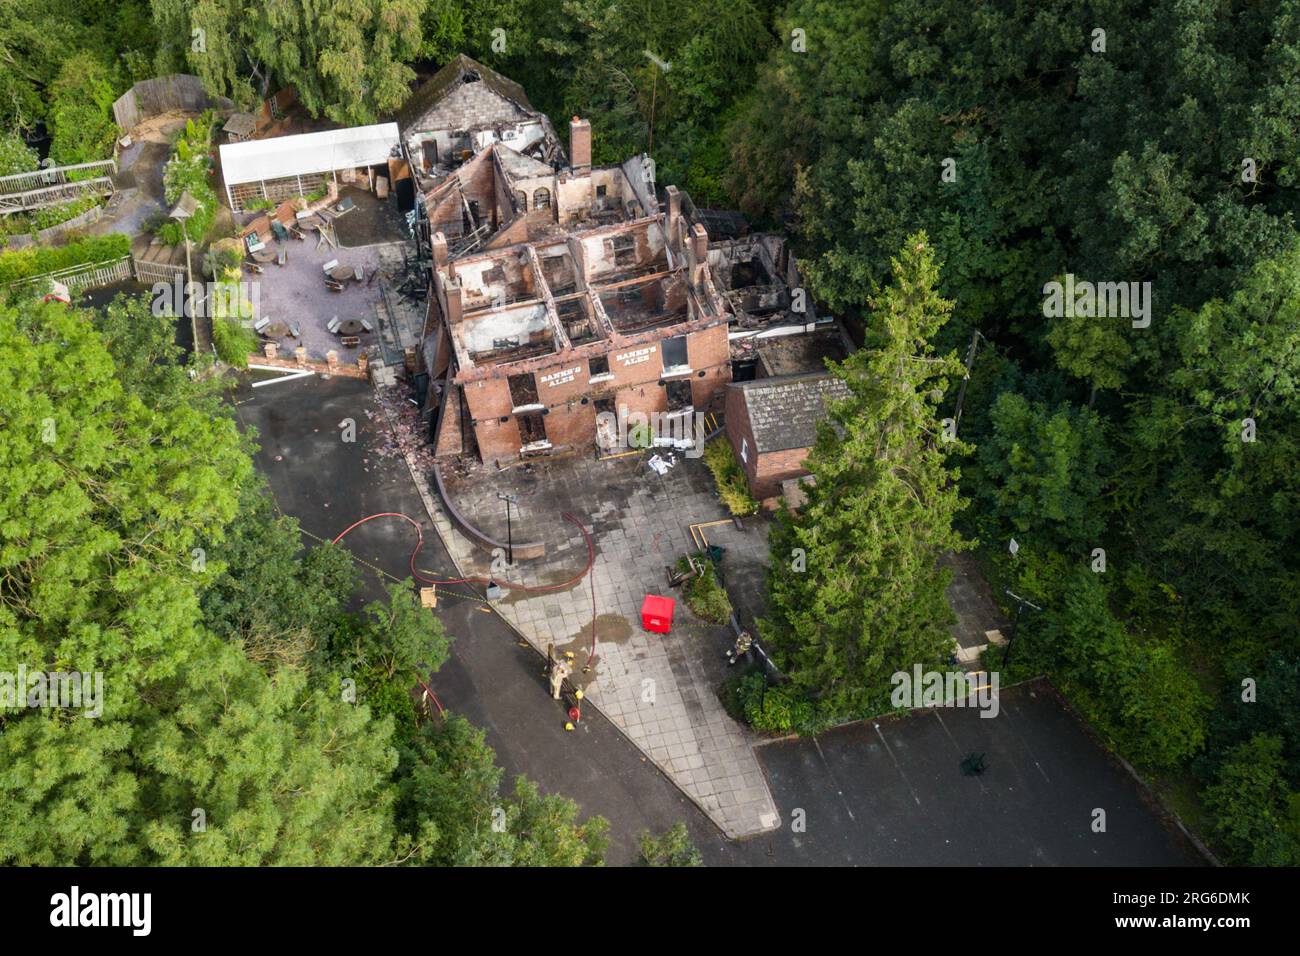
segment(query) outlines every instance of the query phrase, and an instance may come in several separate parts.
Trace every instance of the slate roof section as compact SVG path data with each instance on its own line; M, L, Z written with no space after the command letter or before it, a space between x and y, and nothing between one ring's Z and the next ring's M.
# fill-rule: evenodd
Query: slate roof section
M826 401L845 398L850 391L843 381L826 372L815 372L753 380L729 385L742 391L756 449L760 454L809 447L815 443L817 423L826 417Z
M256 119L252 114L244 112L237 112L231 114L224 122L223 129L226 134L243 137L251 136L256 130Z
M479 82L495 93L529 114L536 112L529 101L521 85L463 54L458 54L428 80L416 88L398 113L396 119L402 130L408 130L428 113L450 92L470 74L476 74Z

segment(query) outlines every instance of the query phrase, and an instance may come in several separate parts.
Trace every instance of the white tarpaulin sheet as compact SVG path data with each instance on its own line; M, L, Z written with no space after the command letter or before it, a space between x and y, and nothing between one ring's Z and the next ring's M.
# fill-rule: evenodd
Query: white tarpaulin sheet
M228 186L386 163L399 143L399 132L396 123L383 124L277 137L269 139L220 145L220 155L224 180Z

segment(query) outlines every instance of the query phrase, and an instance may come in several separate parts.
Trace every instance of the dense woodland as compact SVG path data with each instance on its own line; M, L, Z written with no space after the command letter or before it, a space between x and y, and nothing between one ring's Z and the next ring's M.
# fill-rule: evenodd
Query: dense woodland
M106 156L115 135L109 104L136 79L185 70L244 105L290 83L313 113L346 123L391 116L414 80L462 50L522 82L538 109L592 119L597 162L651 149L662 182L683 185L700 205L729 205L792 237L818 302L855 328L865 347L837 369L853 392L824 429L811 460L818 483L801 515L780 515L772 538L772 608L762 634L792 682L766 691L770 724L806 730L888 709L888 674L917 662L946 663L943 550L973 549L999 598L1006 587L1043 610L1020 613L1010 664L992 654L1004 682L1045 672L1109 744L1138 767L1228 863L1300 864L1300 251L1296 222L1300 145L1300 7L1291 2L1009 0L990 5L946 0L744 0L723 6L662 0L261 0L91 0L65 5L9 0L0 27L0 174L29 168L40 153L68 163ZM418 664L378 637L396 621L429 646L403 594L357 618L324 598L351 570L330 547L301 553L291 522L268 515L242 441L212 394L163 363L158 329L110 315L94 331L62 310L18 303L0 312L0 646L4 657L116 669L117 719L96 721L0 716L0 859L43 862L448 862L502 858L583 862L600 856L600 824L574 825L574 806L521 785L510 805L543 840L476 829L499 781L479 735L460 722L415 729L392 679ZM1151 325L1136 329L1127 317L1044 317L1044 283L1065 277L1152 284ZM277 788L290 769L332 781L309 802L288 800ZM74 444L59 465L40 455L39 424L52 416ZM374 702L367 718L324 689L355 672ZM194 806L211 807L218 839L186 840ZM193 575L188 554L202 543L223 553L215 573ZM948 433L972 340L977 344L954 441ZM345 749L303 746L323 733L354 742ZM280 587L275 611L252 596Z

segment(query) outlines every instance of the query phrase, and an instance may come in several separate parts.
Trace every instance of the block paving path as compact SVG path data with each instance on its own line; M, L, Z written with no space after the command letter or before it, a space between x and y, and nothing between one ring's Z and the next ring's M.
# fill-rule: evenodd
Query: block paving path
M698 620L666 583L665 567L693 548L688 525L726 517L703 461L677 456L677 464L662 477L647 466L648 453L602 461L583 458L542 462L498 471L477 466L469 474L444 474L454 506L492 538L507 540L505 513L498 491L519 495L513 514L514 541L547 541L547 556L532 562L519 561L499 578L531 587L570 580L587 562L586 542L577 527L560 516L568 510L592 532L596 556L590 576L567 589L535 592L508 590L495 608L542 654L549 644L574 654L574 680L594 704L732 839L773 830L780 824L776 806L753 748L760 738L727 715L716 693L727 669L722 656L731 643L730 631ZM455 530L428 483L421 487L435 525L463 576L488 576L492 557ZM640 626L641 601L649 592L679 599L671 634L650 634ZM594 667L584 674L592 639L594 587L596 648Z

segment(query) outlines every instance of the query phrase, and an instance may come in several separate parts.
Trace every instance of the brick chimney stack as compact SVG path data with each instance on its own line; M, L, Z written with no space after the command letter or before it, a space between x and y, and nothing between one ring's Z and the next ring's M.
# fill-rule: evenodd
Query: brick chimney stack
M574 115L570 124L570 165L572 172L576 175L589 175L591 168L591 129L590 122Z
M671 184L664 188L667 199L667 222L668 234L672 242L676 242L678 222L681 216L681 194L676 186Z
M696 222L691 229L691 238L694 255L697 262L707 262L708 246L708 238L706 230L702 224Z
M433 234L431 242L432 265L435 270L447 264L448 259L448 244L446 236L443 232L439 231Z
M463 318L462 286L458 278L447 283L444 288L446 300L446 320L448 326L460 323Z

